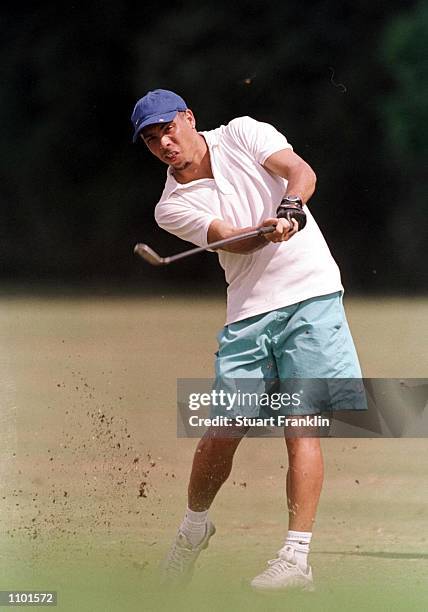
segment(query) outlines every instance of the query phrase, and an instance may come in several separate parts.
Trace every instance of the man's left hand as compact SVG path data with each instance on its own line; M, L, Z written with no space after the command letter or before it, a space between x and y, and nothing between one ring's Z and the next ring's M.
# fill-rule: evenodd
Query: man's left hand
M291 224L286 218L268 218L263 221L261 227L275 225L276 229L270 233L264 234L264 237L267 241L275 243L286 241L288 240L298 232L299 227L297 221L294 219L291 220Z

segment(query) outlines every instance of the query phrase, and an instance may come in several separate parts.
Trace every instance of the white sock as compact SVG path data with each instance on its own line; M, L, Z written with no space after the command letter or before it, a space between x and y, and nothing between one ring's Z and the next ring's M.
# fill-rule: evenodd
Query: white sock
M197 546L203 539L206 533L206 529L208 510L200 512L194 511L189 508L187 508L183 521L180 527L180 531L185 534L190 543L193 547Z
M285 541L284 546L292 546L294 550L295 554L296 561L299 566L300 567L305 570L308 564L308 556L310 548L310 544L312 536L312 532L308 532L298 531L289 530Z

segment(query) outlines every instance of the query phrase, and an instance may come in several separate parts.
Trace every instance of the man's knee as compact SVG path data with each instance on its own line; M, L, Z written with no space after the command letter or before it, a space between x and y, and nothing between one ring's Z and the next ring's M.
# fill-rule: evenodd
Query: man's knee
M287 449L290 457L303 453L321 455L322 453L321 446L319 438L300 437L294 437L290 438L286 438Z
M289 446L292 448L300 448L304 447L313 448L320 448L320 437L308 437L304 436L302 437L298 437L292 436L294 437L286 437L287 446Z
M211 427L206 432L199 442L195 454L204 455L212 455L220 457L232 456L237 448L240 442L248 430L248 428L227 428Z
M239 443L239 440L227 438L203 437L198 444L196 451L197 454L206 455L213 455L218 456L233 455Z

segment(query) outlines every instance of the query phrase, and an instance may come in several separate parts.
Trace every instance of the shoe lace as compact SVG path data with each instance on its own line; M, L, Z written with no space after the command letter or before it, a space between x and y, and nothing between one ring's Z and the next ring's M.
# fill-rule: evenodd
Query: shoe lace
M289 561L281 557L276 558L268 561L268 568L263 572L263 576L269 577L273 577L277 576L281 574L286 570L294 569L296 568L296 564Z
M167 560L168 572L172 573L181 574L186 568L186 567L193 558L194 556L194 549L185 546L176 541L172 547L168 555Z

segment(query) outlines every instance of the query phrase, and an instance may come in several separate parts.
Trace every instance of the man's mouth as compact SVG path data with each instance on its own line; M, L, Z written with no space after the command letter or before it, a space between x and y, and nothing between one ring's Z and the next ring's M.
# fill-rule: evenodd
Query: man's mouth
M173 162L175 160L178 155L178 153L176 152L168 152L168 153L164 155L165 160L169 163Z

